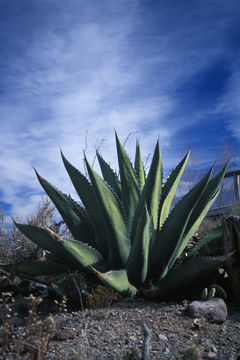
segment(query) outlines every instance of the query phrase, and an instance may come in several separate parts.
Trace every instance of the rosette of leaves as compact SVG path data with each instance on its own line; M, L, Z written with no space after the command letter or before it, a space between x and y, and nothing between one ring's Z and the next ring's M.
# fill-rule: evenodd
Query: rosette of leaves
M115 290L121 293L135 295L138 290L147 289L153 285L158 292L160 296L171 296L188 287L200 277L218 268L228 257L224 256L201 256L193 254L182 261L178 261L188 242L194 234L218 195L218 187L226 171L227 165L212 179L212 169L173 207L172 202L189 156L189 151L170 174L167 179L163 181L162 159L158 140L155 148L150 168L146 176L144 169L139 143L137 141L134 166L131 162L117 135L115 133L119 170L119 177L97 151L97 156L102 173L102 178L97 174L85 157L85 162L88 174L88 178L77 169L61 154L64 165L81 201L81 205L72 200L70 196L64 194L37 173L40 184L53 202L67 225L74 239L60 237L48 228L44 229L29 225L16 223L17 228L22 231L24 235L47 252L52 254L56 260L56 264L45 261L32 264L16 264L13 269L22 276L38 279L43 275L64 272L67 268L71 270L89 271Z

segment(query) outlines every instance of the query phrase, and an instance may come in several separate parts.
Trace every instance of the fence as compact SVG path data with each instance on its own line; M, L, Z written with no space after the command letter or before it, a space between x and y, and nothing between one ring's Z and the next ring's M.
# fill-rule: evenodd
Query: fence
M238 170L231 171L226 173L224 178L233 177L234 185L234 192L235 202L239 202L240 200L240 169ZM207 214L207 217L210 217L222 215L227 210L231 207L231 205L227 205L225 206L219 207L212 209L209 210Z

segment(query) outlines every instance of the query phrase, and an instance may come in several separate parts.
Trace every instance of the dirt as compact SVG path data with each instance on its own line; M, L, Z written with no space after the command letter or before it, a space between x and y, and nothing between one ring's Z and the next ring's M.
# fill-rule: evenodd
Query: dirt
M87 309L83 311L73 311L53 315L55 326L54 335L50 340L46 349L35 359L78 359L82 360L107 359L143 359L142 352L144 340L143 329L143 322L151 334L149 344L148 359L197 359L234 360L240 359L240 307L235 304L228 304L229 317L227 321L221 324L210 323L202 319L198 320L190 318L186 310L189 302L185 300L179 303L171 302L152 302L141 299L128 299L117 300L112 306L99 309ZM31 359L26 351L4 355L0 351L0 359Z

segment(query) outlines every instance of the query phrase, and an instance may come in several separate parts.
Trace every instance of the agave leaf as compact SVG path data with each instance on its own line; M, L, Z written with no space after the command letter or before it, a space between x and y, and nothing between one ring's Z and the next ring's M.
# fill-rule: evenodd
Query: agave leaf
M111 287L116 291L120 293L127 294L131 296L135 295L137 291L136 287L130 284L128 280L127 273L125 270L113 271L109 271L105 273L102 273L93 268L92 269L93 271L102 282Z
M82 244L80 241L69 239L65 239L61 237L48 228L44 229L39 228L35 226L15 223L19 230L27 237L32 241L43 249L48 251L55 255L60 262L69 266L82 269L82 267L87 267L91 265L95 265L97 263L102 263L103 261L101 254L91 247L86 244Z
M127 213L128 219L128 230L130 231L133 219L139 198L140 191L139 188L138 181L133 168L131 162L116 133L115 132L116 139L118 159L119 167L121 182L121 197L124 206Z
M138 225L136 234L132 244L131 249L126 266L128 278L131 284L139 288L145 282L147 274L148 268L148 263L149 245L151 236L152 228L151 220L146 205L143 209L142 217L141 215Z
M108 270L107 266L104 264L102 255L95 249L88 245L72 239L62 237L53 232L52 230L46 227L47 231L52 238L57 244L57 245L61 250L72 265L81 270L84 266L84 268L88 268L93 265L98 268L104 269L106 271Z
M94 238L93 228L88 220L84 209L77 204L68 196L64 194L53 186L46 180L38 174L36 170L35 171L37 176L40 183L58 210L69 229L74 238L88 243L89 245L96 246Z
M15 274L22 277L34 280L36 280L36 276L54 275L55 274L63 273L67 271L67 268L59 264L54 263L47 261L35 261L31 262L22 262L14 264L0 264L0 266L10 273L15 275Z
M232 255L232 254L216 257L192 257L186 260L185 262L178 265L168 272L166 276L158 281L157 285L160 291L160 294L165 297L176 295L181 293L185 289L189 287L202 277L207 275L212 272L218 269L220 265L227 261Z
M121 198L121 185L119 180L116 174L106 162L99 153L97 150L97 156L99 164L101 168L102 174L104 179L108 184L114 191L120 200Z
M228 164L226 164L220 172L211 180L208 183L200 198L198 200L191 214L182 238L179 242L174 251L169 262L169 268L171 268L177 258L180 256L189 240L194 234L206 215L209 209L215 201L218 194L216 191L221 181L225 174Z
M189 219L184 235L184 240L179 250L180 253L183 249L188 241L195 233L200 224L206 215L209 209L214 202L218 194L217 190L226 172L228 164L227 162L226 164L218 174L212 179L208 183L202 195L198 201Z
M219 241L220 242L221 241L222 233L222 228L221 226L217 226L219 227L213 229L210 231L198 241L196 245L193 247L189 253L189 256L192 256L196 254L202 255L202 251L204 252L207 246L208 247L209 245L210 249L213 242L214 243ZM214 253L216 252L216 249L214 248L215 251L211 252Z
M135 158L134 167L136 175L138 180L140 191L142 191L145 184L145 174L142 159L140 147L140 145L139 141L137 141L136 146Z
M168 267L171 268L173 265L176 259L181 255L184 250L184 249L191 238L195 233L197 229L198 228L205 217L209 209L215 201L217 197L218 193L218 191L216 194L208 204L203 209L199 209L201 212L189 232L186 229L182 237L179 241L170 259Z
M46 230L32 225L16 223L14 220L14 223L19 230L30 240L44 250L48 251L56 257L62 263L66 263L70 265L72 264L67 261L64 251L59 247L57 240L56 242L56 240L49 231Z
M188 160L190 152L190 150L189 150L183 159L171 173L163 185L162 191L161 202L160 200L159 223L159 227L160 229L162 225L167 217L168 216L170 207L174 196L178 185Z
M182 237L186 228L187 223L194 208L194 207L201 196L206 187L212 173L212 169L210 169L203 179L197 184L179 201L166 220L162 227L157 234L156 240L150 250L150 274L156 274L158 277L158 271L161 271L160 263L164 265L162 276L166 274L170 270L169 265L173 265L172 260L175 255L174 250L180 246Z
M138 221L141 214L146 203L151 219L153 223L153 227L156 231L157 228L159 203L161 195L162 181L162 163L159 142L157 142L154 153L152 161L142 193L141 193L138 205L136 211L132 228L131 237L131 242L133 241L133 237L136 232Z
M129 254L130 248L130 243L128 237L127 229L123 217L119 203L109 187L104 181L93 169L90 165L86 159L86 164L89 176L91 180L92 185L94 189L96 198L100 209L101 209L103 225L106 233L106 238L108 245L109 252L108 263L111 267L115 267L117 269L122 268L126 263Z
M94 190L91 184L84 175L71 164L64 156L62 152L61 153L62 159L65 167L71 180L78 195L86 209L89 216L92 221L92 226L94 227L95 239L95 244L88 244L94 247L96 246L106 260L109 257L108 246L102 225L102 214L99 208L95 195ZM87 242L86 240L82 242Z
M95 264L101 264L103 263L103 259L100 253L88 245L75 240L59 237L58 243L60 247L64 250L66 254L73 263L80 269L82 269L82 267L86 268L90 266L95 266ZM107 268L105 265L105 270L107 270Z

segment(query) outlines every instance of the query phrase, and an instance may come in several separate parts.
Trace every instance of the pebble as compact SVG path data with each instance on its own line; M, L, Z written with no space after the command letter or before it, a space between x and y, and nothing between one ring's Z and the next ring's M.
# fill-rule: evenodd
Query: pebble
M22 318L18 316L15 316L10 319L10 320L13 325L17 326L21 326L23 324L23 320Z
M164 341L168 341L168 339L165 335L161 334L158 334L158 336L159 340Z
M216 357L217 354L215 352L211 351L207 354L207 356L210 360L211 359L215 357Z
M170 351L166 346L163 350L163 354L165 354L165 355L170 353Z

